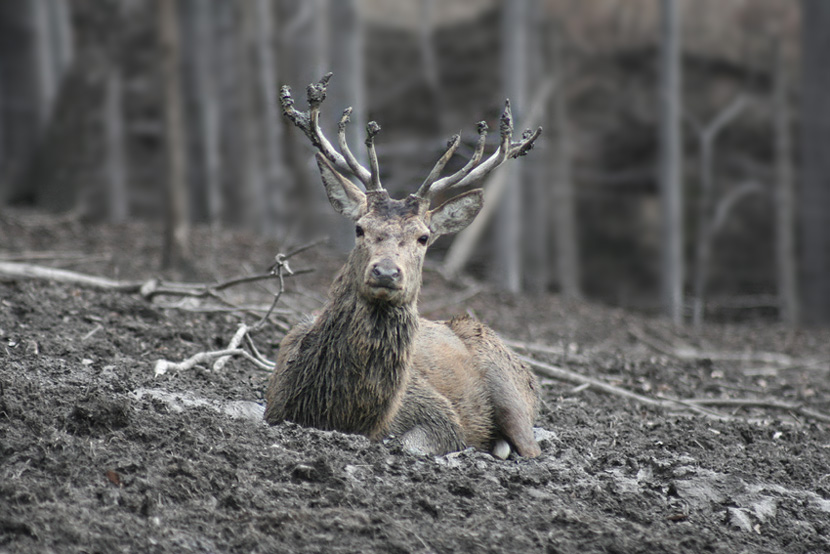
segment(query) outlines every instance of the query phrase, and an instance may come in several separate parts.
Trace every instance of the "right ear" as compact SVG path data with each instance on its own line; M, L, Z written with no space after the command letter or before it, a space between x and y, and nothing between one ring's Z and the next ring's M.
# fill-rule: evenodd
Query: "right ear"
M355 221L361 218L367 212L367 201L365 193L336 170L325 156L318 152L316 158L326 192L331 205L337 212Z

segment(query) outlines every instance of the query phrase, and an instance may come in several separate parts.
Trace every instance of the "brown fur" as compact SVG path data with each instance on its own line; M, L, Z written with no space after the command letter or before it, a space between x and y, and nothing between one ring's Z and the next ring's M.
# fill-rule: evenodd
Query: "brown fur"
M540 452L531 432L538 405L538 388L531 372L512 355L491 329L469 318L458 318L446 323L419 319L416 307L426 246L438 234L457 227L478 212L452 206L428 212L418 199L391 200L385 192L368 193L365 199L349 189L348 196L328 190L336 184L323 165L321 169L333 206L354 219L360 230L357 244L333 283L328 304L316 319L297 326L282 341L276 367L268 386L266 418L271 424L286 420L320 428L360 433L377 440L392 432L417 449L436 454L460 449L467 445L489 450L496 439L507 439L522 456L537 456ZM373 268L398 268L394 282L383 282Z

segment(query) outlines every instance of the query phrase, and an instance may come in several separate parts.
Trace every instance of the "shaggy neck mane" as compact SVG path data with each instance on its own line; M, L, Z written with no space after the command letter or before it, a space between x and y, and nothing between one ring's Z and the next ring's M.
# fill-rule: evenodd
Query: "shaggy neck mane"
M361 297L348 274L348 263L332 284L330 301L303 340L300 357L305 358L295 366L308 368L294 377L301 381L291 402L297 409L286 417L298 423L325 429L337 428L341 430L371 435L379 430L399 404L408 379L408 370L419 319L415 305L396 306L383 302L374 302ZM308 410L303 407L307 398L315 398L322 403L322 409Z

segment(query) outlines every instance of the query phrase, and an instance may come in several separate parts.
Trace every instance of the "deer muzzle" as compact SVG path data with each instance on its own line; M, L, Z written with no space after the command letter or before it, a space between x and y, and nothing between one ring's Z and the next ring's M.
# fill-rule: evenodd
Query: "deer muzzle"
M369 273L368 284L373 287L384 288L396 290L401 288L402 272L400 268L390 259L384 259L373 264Z

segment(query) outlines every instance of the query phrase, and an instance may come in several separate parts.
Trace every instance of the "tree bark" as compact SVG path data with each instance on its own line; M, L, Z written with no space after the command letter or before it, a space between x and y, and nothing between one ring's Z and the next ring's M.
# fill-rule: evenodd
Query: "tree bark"
M776 58L773 107L775 146L775 163L776 185L775 195L776 223L776 257L778 293L781 320L791 326L797 325L800 319L798 300L795 197L795 187L789 89L789 77L783 50L779 38L775 60Z
M683 185L682 180L683 164L681 116L682 108L681 57L681 32L679 6L676 0L662 0L661 27L660 95L661 99L660 166L660 182L663 222L662 269L662 298L665 312L676 326L683 322L684 293L683 218Z
M804 322L808 324L830 324L830 233L830 138L830 96L827 92L830 88L830 65L827 61L827 54L830 50L830 3L825 0L802 0L803 41L802 50L803 54L802 117L802 178L799 208L801 225L802 265L802 312Z
M122 223L126 221L129 215L128 179L125 128L123 106L123 79L121 69L118 65L118 60L111 60L106 81L104 108L103 112L105 132L105 164L108 188L108 219L114 223Z
M497 217L496 250L493 260L495 264L492 269L497 286L510 292L517 293L521 291L523 286L522 231L523 213L522 192L522 163L508 163L499 170L504 172L507 184L499 205ZM514 120L522 122L522 114L526 109L528 70L528 48L527 44L529 24L528 20L529 0L513 0L503 3L502 26L501 31L502 43L501 62L502 86L511 102Z
M693 308L693 326L700 327L703 323L705 307L705 291L708 280L713 238L716 198L716 187L714 179L714 146L719 133L747 106L744 96L740 96L719 112L712 122L698 130L700 150L700 196L698 210L693 285L694 289Z
M367 111L366 103L364 36L364 27L360 15L359 0L329 0L328 5L329 54L330 70L334 73L332 84L328 90L327 110L322 115L328 129L335 129L344 109L349 106L353 108L351 119L346 131L347 141L358 160L365 166L367 158L363 146L366 136ZM354 241L353 224L339 216L331 222L330 231L333 245L339 250L345 252L353 249Z
M259 91L257 55L257 23L258 14L253 0L246 0L237 4L240 11L238 61L239 80L242 135L242 175L244 192L242 198L246 224L256 231L263 234L267 233L268 207L268 200L264 162L264 140L260 122L264 114L259 109L258 95Z
M271 0L256 0L257 29L256 40L260 114L259 123L262 129L263 143L263 159L266 182L267 208L266 233L283 235L287 230L285 226L289 215L285 190L281 185L286 173L282 156L282 135L283 128L278 119L282 117L278 110L277 87L279 77L276 52L275 35L276 11Z
M213 2L195 1L191 5L195 12L195 42L194 55L196 86L196 98L202 131L202 160L205 182L208 219L212 234L216 235L221 227L223 210L222 180L223 166L221 143L222 125L219 84L215 74L218 68L213 62L218 56L219 52L214 43L214 36L216 32L216 20Z
M178 2L174 0L157 0L157 9L164 90L165 137L166 141L168 172L166 186L165 226L162 265L166 268L184 268L190 257L189 247L190 221L187 176L186 133L183 109L181 74L181 49L178 16Z
M51 116L52 108L57 93L59 77L58 70L58 63L56 59L56 48L54 42L55 36L52 31L53 7L50 0L33 0L30 5L34 34L35 58L37 77L38 114L41 129L45 129Z
M552 130L553 136L553 152L549 162L553 179L552 204L557 272L563 297L567 299L578 299L582 298L581 281L581 270L575 194L573 179L572 156L572 145L567 95L568 70L565 56L562 51L564 38L558 29L551 29L556 35L550 37L549 50L559 82L559 90L551 99Z

